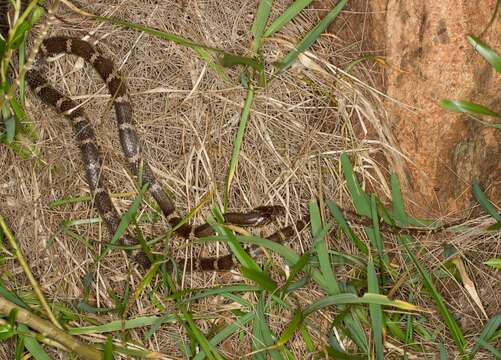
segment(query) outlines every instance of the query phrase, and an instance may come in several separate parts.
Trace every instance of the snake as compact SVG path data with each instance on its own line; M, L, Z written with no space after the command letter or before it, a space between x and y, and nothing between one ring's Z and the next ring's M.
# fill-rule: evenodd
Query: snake
M112 98L122 151L132 174L137 177L142 176L143 183L148 185L148 191L158 205L165 218L173 227L182 220L176 213L174 203L163 189L143 155L134 121L132 107L127 90L126 81L112 61L101 53L98 49L88 42L79 38L63 36L45 38L40 47L41 58L52 57L59 54L70 54L82 58L94 68L106 85ZM73 129L75 140L80 150L81 157L85 168L86 180L93 198L93 203L107 227L110 234L114 235L119 226L121 218L109 195L102 170L103 162L100 154L95 131L88 117L79 105L53 87L44 76L40 64L27 71L25 79L32 90L42 101L69 119ZM248 213L232 212L223 215L225 223L247 226L261 226L269 223L277 216L284 212L283 206L259 206ZM233 269L237 264L233 254L221 256L195 259L193 269L201 271L225 271ZM212 227L207 223L194 227L188 224L184 224L176 229L176 233L185 238L209 236L213 233ZM303 228L307 222L303 219L272 234L268 239L274 241L281 242ZM133 245L138 243L137 238L129 231L125 231L119 241L124 245ZM247 250L251 256L257 256L260 252L256 245ZM138 261L148 266L144 256L137 256Z

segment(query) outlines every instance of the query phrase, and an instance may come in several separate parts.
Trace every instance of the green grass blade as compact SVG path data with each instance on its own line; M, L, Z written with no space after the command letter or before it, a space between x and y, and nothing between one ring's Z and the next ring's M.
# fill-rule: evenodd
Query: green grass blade
M196 293L185 299L182 301L186 303L191 302L208 297L213 296L228 294L238 292L257 292L261 290L259 286L243 284L238 285L224 285L207 289L199 289L201 290L193 289L189 289L185 292Z
M482 346L482 342L488 343L490 339L495 333L497 329L501 326L501 315L497 314L492 318L488 320L488 321L482 330L479 336L476 340L475 346L470 350L469 355L470 359L474 359L476 353L480 350Z
M310 219L313 237L314 248L319 261L320 269L322 275L326 282L333 284L338 288L337 281L333 271L326 241L326 237L327 229L323 229L320 213L320 210L316 201L311 201L309 205Z
M397 220L399 225L404 226L413 225L409 218L405 209L405 205L401 190L399 181L397 175L394 173L392 173L390 178L391 188L392 203L393 217Z
M367 356L363 357L363 356L352 355L342 351L336 349L331 346L330 346L326 348L326 352L332 357L329 358L339 360L367 360Z
M200 48L196 48L195 50L201 59L203 59L214 72L217 76L218 75L221 80L225 82L230 82L230 79L226 73L224 69L224 67L217 63L211 58L209 53L207 50Z
M303 322L300 327L301 335L304 341L304 343L308 352L311 353L315 350L315 344L312 336L308 330L308 328Z
M257 12L251 30L253 36L253 40L251 46L251 48L254 53L258 53L262 45L262 41L263 33L267 23L273 0L260 0Z
M211 345L215 346L217 345L239 330L241 330L244 325L255 318L255 313L250 312L240 317L235 321L231 323L225 327L215 335L209 341ZM193 357L193 360L201 360L205 358L205 353L202 351L197 354L197 355Z
M496 72L501 73L501 56L499 55L492 49L486 44L476 37L471 35L467 36L468 41L483 58L488 62L489 62Z
M492 231L493 232L501 230L501 221L498 221L498 222L491 225L485 230L490 231Z
M114 352L113 339L111 336L108 336L104 346L103 360L112 360L114 359L113 352Z
M200 329L196 325L190 312L189 312L182 307L181 306L181 310L185 318L187 325L185 327L193 341L200 345L201 349L206 353L207 358L212 359L223 360L223 358L217 351L214 345L210 343Z
M237 65L247 66L252 68L259 72L264 71L264 63L260 61L253 58L242 56L231 54L224 54L222 61L222 66L226 68L233 67ZM244 88L248 88L248 85L244 84Z
M69 334L76 335L83 335L105 333L125 330L139 328L143 327L150 326L161 320L165 323L170 322L174 322L178 320L178 316L175 314L170 314L162 317L156 316L147 316L135 318L123 321L124 320L116 320L105 324L99 325L85 326L70 328L67 330Z
M372 331L375 346L376 354L376 359L380 360L384 360L384 349L382 332L384 327L383 320L383 316L382 309L381 305L377 304L369 304L369 311L371 319ZM374 266L373 261L369 258L367 269L368 291L374 294L379 294L379 289L378 278Z
M407 311L419 311L420 308L407 302L399 300L390 300L386 295L367 293L360 297L355 294L349 293L343 293L343 294L327 296L320 299L304 308L303 311L304 316L308 316L317 311L329 306L338 305L361 304L375 304L379 305L390 306Z
M442 342L440 342L439 347L439 360L448 360L448 355L444 345Z
M345 219L342 212L336 204L328 199L327 205L332 215L333 215L341 229L345 234L362 253L366 255L368 254L368 250L367 246L355 233L351 228Z
M497 117L501 117L501 115L479 104L466 101L458 100L452 100L445 98L441 100L440 105L444 108L451 111L458 112L491 116Z
M233 146L232 154L229 167L225 185L224 198L224 206L225 212L228 207L231 184L235 175L236 169L238 165L239 156L242 144L250 114L250 110L253 102L254 96L254 90L249 87L247 95L241 115L239 125Z
M501 350L498 346L497 348L481 339L479 339L478 342L483 348L487 350L493 354L495 359L501 359Z
M276 282L274 281L261 270L258 271L251 269L243 267L241 270L242 275L246 278L254 282L259 285L263 289L272 292L276 290L278 286Z
M474 181L473 184L473 192L474 196L480 204L481 206L486 212L488 214L492 217L497 221L500 222L501 220L501 215L490 201L482 190L478 181Z
M291 338L301 326L303 322L304 318L302 313L300 309L297 309L294 313L293 319L290 322L282 333L275 346L284 346Z
M299 54L306 50L312 45L334 20L345 6L348 0L341 0L307 35L280 61L276 64L280 72L286 70L295 61Z
M343 174L347 183L347 186L358 214L365 216L370 218L371 213L370 206L370 199L368 195L361 187L356 177L351 163L346 153L342 153L340 158L342 166Z
M118 227L109 244L116 244L121 237L125 232L127 228L132 221L136 216L138 210L143 198L144 194L148 188L149 184L144 184L136 197L127 212L122 216ZM99 262L106 256L110 249L109 245L105 245L104 248L96 261Z
M33 337L27 336L23 336L24 345L33 356L34 359L39 360L52 360L49 356L45 351L39 342Z
M304 282L302 285L301 283L301 279L297 282L293 283L297 275L307 266L310 261L311 257L312 257L310 253L305 253L299 258L298 262L295 263L290 270L290 273L285 283L282 285L281 290L285 292L289 292L295 290L297 285L304 286Z
M485 115L494 117L501 118L501 114L497 113L482 105L475 103L467 101L459 100L452 100L445 98L440 101L440 105L444 108L450 111L466 113L470 114L474 114ZM486 126L501 129L501 123L493 123L480 120L481 119L473 118L478 122Z
M130 22L110 17L102 16L95 16L95 19L98 20L107 22L127 28L140 31L161 39L171 41L177 44L185 46L190 48L197 49L202 49L221 54L230 54L223 50L216 48L197 43L191 40L175 34L163 31L143 25Z
M258 237L254 236L246 236L238 235L234 237L239 241L243 243L257 245L268 249L284 258L288 264L292 266L298 262L300 258L298 254L291 249L284 245L276 243L276 242ZM204 241L215 241L228 242L228 236L207 236L199 240Z
M256 350L260 350L264 349L269 348L275 343L275 336L270 329L266 321L265 310L265 297L263 293L260 298L256 307L256 312L255 325L257 328L256 334L257 336L254 344ZM271 358L279 360L284 358L280 354L276 349L272 349L267 351ZM259 352L260 356L265 354L263 352Z
M374 194L372 194L371 199L371 211L373 227L372 236L370 236L370 240L372 241L373 245L376 249L379 258L386 268L386 269L390 269L390 261L388 256L385 252L384 247L384 243L382 239L381 234L379 230L379 217L378 213L377 208L376 198Z
M269 37L279 30L289 22L306 7L313 1L311 0L296 0L275 20L271 24L262 37Z
M459 326L452 315L449 311L442 296L440 294L435 287L430 276L422 264L417 259L414 255L413 250L409 249L410 241L408 236L399 236L400 243L403 245L409 257L416 268L417 269L425 287L428 290L436 304L437 308L443 319L457 347L461 354L464 354L466 346L466 340Z
M485 262L484 263L484 264L494 268L497 269L501 269L501 258L492 258Z
M214 229L217 233L225 235L225 241L237 259L242 265L244 268L251 269L257 272L261 272L261 270L252 258L244 249L233 232L209 219L209 223ZM222 215L217 208L213 208L213 213L217 218L222 219Z
M30 310L30 309L29 305L25 302L16 294L12 292L11 292L1 285L1 281L0 284L0 296L9 301L17 305L18 306L28 310ZM1 228L0 230L0 234L2 232Z
M208 64L210 68L214 70L223 80L228 81L228 77L221 66L216 63L208 56L207 52L213 52L226 57L244 58L234 54L230 53L220 49L201 44L175 34L163 31L146 26L110 17L102 16L94 16L98 20L108 22L127 28L141 31L158 38L176 43L196 50L197 54Z

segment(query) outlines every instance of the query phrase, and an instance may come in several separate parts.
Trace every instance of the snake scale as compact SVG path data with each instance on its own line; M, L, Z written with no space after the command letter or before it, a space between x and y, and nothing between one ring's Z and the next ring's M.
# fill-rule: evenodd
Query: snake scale
M140 145L134 124L131 105L127 92L126 82L112 61L101 54L94 46L83 40L71 37L57 36L43 40L40 50L42 57L48 57L63 53L76 55L92 65L107 86L113 102L122 150L132 173L138 177L142 167L143 182L149 185L149 192L158 204L163 214L172 226L181 220L175 213L174 204L156 179L146 160L142 158ZM95 132L83 109L72 100L51 86L37 67L27 71L26 80L34 93L44 102L66 116L71 122L85 168L86 178L94 200L94 204L111 234L115 234L120 222L120 216L111 200L103 179L102 162L97 143ZM276 216L283 212L283 208L279 206L261 206L247 213L228 213L224 215L225 222L245 226L257 226L267 224ZM199 258L194 261L194 269L202 271L226 271L235 267L236 261L231 254L219 257ZM212 229L207 223L194 228L186 224L177 229L177 233L185 238L206 236L212 234ZM294 235L295 231L305 226L305 220L300 220L293 226L289 226L280 230L267 238L279 242ZM127 231L120 240L125 245L137 244L136 238ZM250 250L253 257L260 251L255 247Z

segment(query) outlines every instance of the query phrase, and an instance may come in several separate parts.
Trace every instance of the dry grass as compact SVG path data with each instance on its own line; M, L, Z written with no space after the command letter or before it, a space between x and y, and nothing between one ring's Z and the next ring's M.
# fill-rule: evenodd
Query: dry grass
M263 204L279 204L287 208L287 217L267 228L252 231L267 234L301 216L309 199L327 197L349 207L350 199L345 187L338 160L341 152L351 152L361 184L388 197L388 172L381 159L391 164L400 159L384 122L383 97L364 83L339 70L358 56L351 45L333 35L325 35L295 67L272 82L256 96L231 193L230 206L232 210L247 210ZM88 20L61 6L57 14L66 22L56 22L50 34L67 34L81 37L90 33L101 49L115 60L127 77L137 123L145 154L165 188L173 194L178 209L183 213L196 205L208 191L213 191L212 204L222 205L222 193L233 142L245 94L239 85L238 70L230 71L231 82L223 82L192 50L133 31ZM9 221L19 240L42 287L53 303L71 304L82 297L82 278L86 272L95 270L96 245L89 247L61 233L62 221L98 217L89 201L50 209L48 202L89 193L69 124L56 113L29 95L29 111L40 132L39 148L42 166L33 161L22 161L6 148L1 148L0 211ZM197 42L247 55L251 37L250 30L256 7L256 1L221 2L210 0L174 1L123 1L81 2L82 7L95 13L114 16L180 34ZM128 173L121 153L108 94L93 70L70 57L62 57L50 63L49 80L74 98L86 102L85 108L96 128L104 157L107 183L113 192L136 192L135 183ZM127 281L136 286L143 276L136 270L128 274L128 258L120 252L113 252L98 268L93 295L97 306L114 306L107 289L111 288L120 293ZM285 54L300 37L317 22L322 11L312 8L265 45L266 55L270 62ZM499 239L466 234L451 241L463 249L478 253L479 245L489 243L494 248L477 255L471 266L479 283L499 284L499 279L479 268L479 255L484 260L498 251ZM199 301L189 309L208 320L196 321L203 332L232 320L227 311L237 304L219 298ZM170 324L161 328L145 346L176 358L181 356L178 341L186 336L181 325ZM235 274L187 274L179 281L183 288L204 287L233 282ZM217 245L191 245L176 239L173 255L186 258L189 269L191 256L218 254ZM105 241L109 238L104 228L92 222L74 228L83 238ZM130 309L128 316L161 313L147 297L141 297ZM20 270L12 260L2 278L18 291L28 290L18 275ZM230 359L233 350L243 354L251 350L248 343L243 348L235 336L219 347ZM312 334L325 343L325 331L333 317L333 312L325 311ZM154 223L144 223L141 228L150 239L168 228L165 221L159 219ZM306 304L321 295L312 287L295 292L298 302ZM283 329L290 314L274 313L270 323L277 326L271 330ZM309 236L303 233L291 246L301 252L311 246ZM485 287L492 309L489 314L499 312L501 298ZM438 264L440 244L435 241L428 247L434 256L428 263L433 269ZM300 359L306 350L299 338L290 343L290 348ZM172 302L159 292L155 300L165 306L164 313L174 310ZM364 65L355 69L357 77L367 79L374 75ZM460 314L467 314L467 308L458 297L451 305ZM353 246L347 242L335 243L336 250L351 254ZM126 211L130 198L114 200L122 212ZM201 223L211 211L207 205L195 218ZM1 344L0 357L7 359L8 345ZM466 316L471 322L483 317L478 312ZM278 14L288 2L279 1L274 11ZM140 340L144 332L132 331L132 340ZM451 300L459 287L452 283ZM339 268L339 276L353 276ZM112 316L100 316L100 321L112 320Z

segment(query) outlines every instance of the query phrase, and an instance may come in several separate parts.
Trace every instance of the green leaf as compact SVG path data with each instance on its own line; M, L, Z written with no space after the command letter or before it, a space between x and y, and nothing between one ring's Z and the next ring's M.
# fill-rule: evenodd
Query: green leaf
M496 315L488 321L482 330L479 336L476 340L475 346L471 350L469 354L470 359L474 359L475 355L481 348L483 343L488 343L491 338L495 333L501 325L501 315Z
M488 214L496 220L496 221L501 222L501 215L496 209L492 203L489 200L485 194L481 189L479 182L475 180L473 183L473 194L474 196L480 204L481 206L486 212Z
M0 296L22 308L29 310L30 310L30 308L28 304L22 300L19 296L12 292L8 290L0 284ZM1 228L0 232L2 232Z
M201 59L203 59L214 72L218 75L221 80L226 82L230 82L230 78L228 76L225 72L223 67L212 59L208 51L204 49L200 48L196 48L195 50Z
M126 232L127 228L133 219L135 219L137 212L142 201L144 195L149 186L146 182L141 189L128 210L121 218L119 225L109 244L108 244L107 243L96 261L99 262L105 257L111 247L109 245L110 243L112 245L116 244L123 234Z
M26 348L33 356L36 360L51 360L51 359L40 344L34 337L28 336L23 336L23 341ZM27 332L29 331L28 327L22 324L19 325L19 330L24 331L22 332Z
M13 337L17 335L17 334L12 325L8 323L2 323L4 324L0 324L0 341L3 341Z
M448 357L447 352L443 343L441 341L439 344L439 360L448 360Z
M239 284L241 285L224 285L210 288L206 289L187 289L186 292L189 293L195 293L182 301L186 303L212 296L231 294L237 292L257 292L262 291L260 287L255 285ZM184 292L181 293L184 294Z
M334 305L349 304L375 304L387 306L391 306L397 308L408 311L419 311L420 308L407 302L399 300L390 300L387 296L379 294L366 293L361 297L351 293L343 293L343 294L327 296L320 299L304 308L303 311L304 316L308 316L313 313L326 307Z
M238 164L239 156L245 133L245 132L250 115L250 110L253 102L254 96L254 90L251 88L249 88L242 112L240 118L239 126L233 145L232 153L229 167L225 185L224 200L224 207L225 211L227 210L229 199L231 184L235 175Z
M483 58L492 65L496 72L501 73L501 56L499 55L486 44L476 37L471 35L467 36L468 41Z
M225 54L222 60L222 64L225 68L229 68L233 67L237 65L248 66L258 71L264 71L264 64L261 62L253 58L242 56L231 54ZM248 88L248 85L243 87Z
M501 269L501 258L492 258L487 261L483 263L485 264L492 267L496 269Z
M231 323L225 327L214 336L209 341L211 345L215 346L229 337L238 331L243 331L243 326L247 323L255 318L255 313L249 312ZM192 360L201 360L205 358L205 352L201 351L195 355Z
M466 101L458 100L452 100L445 98L440 101L441 106L448 110L458 112L485 115L497 117L501 117L501 115L479 104Z
M440 105L444 108L451 111L471 114L475 114L491 116L501 118L501 114L497 113L482 105L475 103L467 101L459 100L452 100L445 98L440 101ZM501 129L501 123L494 123L478 120L480 119L475 119L483 125L496 128Z
M376 352L376 359L380 360L384 360L384 352L383 337L382 332L384 328L383 319L382 307L378 304L369 304L369 311L371 319L372 331ZM374 294L379 294L379 289L378 278L374 266L372 259L369 259L367 269L368 291Z
M187 325L185 327L188 332L190 337L194 342L198 343L209 359L223 360L222 356L218 352L215 346L209 342L205 336L202 332L196 325L190 312L184 309L181 309L186 321Z
M373 229L370 239L373 243L373 245L376 249L378 256L388 269L390 268L390 261L388 256L384 250L384 242L383 242L379 227L379 218L376 201L376 197L373 193L371 196L371 215L372 219Z
M307 35L285 56L285 58L280 61L276 64L280 72L284 71L291 66L298 56L301 53L308 49L320 36L334 20L345 6L348 0L341 0Z
M275 340L275 336L269 327L266 321L265 308L266 303L264 293L260 297L255 310L256 316L254 323L254 333L255 337L253 340L253 350L258 350L260 355L258 358L264 358L265 353L262 352L263 349L270 348L274 344ZM277 350L274 349L266 352L271 356L272 359L284 359Z
M285 330L282 333L276 344L276 346L282 346L286 344L295 333L301 326L304 319L304 318L300 309L297 309L294 313L293 319L291 321L287 326Z
M276 282L274 281L261 270L258 271L244 267L240 269L243 276L253 281L258 284L261 288L266 290L272 292L276 290L278 286Z
M108 336L104 346L104 349L103 360L112 360L114 359L113 352L114 351L113 338L110 336Z
M254 53L258 53L262 45L262 38L263 34L268 18L271 8L273 0L260 0L258 8L254 22L251 29L253 35L253 39L251 47Z
M492 231L493 232L501 230L501 221L498 222L491 225L485 230L490 231Z
M335 202L328 200L327 205L331 213L335 217L336 221L341 229L345 234L362 253L366 255L368 254L368 250L367 246L355 233L351 228L345 219L342 212L338 207Z
M370 205L370 199L368 195L361 187L356 177L351 163L346 153L342 153L340 157L341 162L344 176L347 183L348 189L357 212L359 214L370 218L371 214Z
M295 16L312 2L312 0L296 0L275 20L272 23L269 28L265 32L263 37L269 37L278 31L295 17Z
M320 214L320 210L316 201L311 201L309 204L310 221L314 240L313 241L316 254L319 260L320 270L322 275L326 282L331 284L335 288L337 293L339 290L339 286L333 271L326 241L326 236L328 229L322 227L322 222Z
M242 246L233 232L226 228L214 222L213 218L209 218L209 223L218 234L223 234L226 242L236 258L244 268L251 269L257 272L261 272L260 268L255 262L252 257L248 254ZM215 217L222 221L223 217L218 208L213 208L212 210Z
M441 315L457 347L461 354L464 354L466 346L466 340L459 326L452 315L449 311L442 296L435 287L430 276L422 264L417 259L414 255L414 250L409 247L410 241L408 236L399 236L400 243L403 245L409 257L417 269L425 287L427 289L434 300Z
M10 116L6 118L4 118L4 126L6 131L5 142L5 143L10 144L13 142L16 134L16 121L14 116Z

